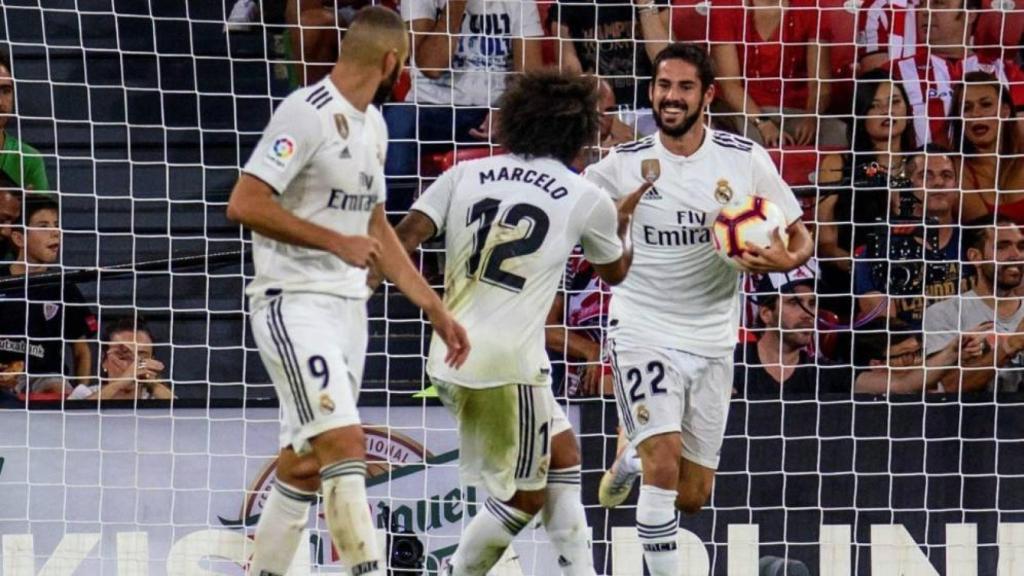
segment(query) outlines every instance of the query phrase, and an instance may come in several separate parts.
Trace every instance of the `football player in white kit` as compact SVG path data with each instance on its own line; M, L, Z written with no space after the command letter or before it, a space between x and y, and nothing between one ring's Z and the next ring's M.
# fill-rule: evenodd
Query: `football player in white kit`
M365 445L357 407L367 341L367 267L373 265L425 311L449 353L443 361L459 367L468 355L467 336L412 264L385 216L384 159L388 136L381 112L370 103L391 88L409 51L404 27L396 12L377 7L360 10L347 33L331 75L288 96L275 111L230 197L227 216L252 230L255 277L248 287L253 335L284 411L275 483L256 528L255 551L248 570L254 576L284 576L294 557L317 490L322 488L326 521L342 562L353 576L383 576L387 572L380 555L365 490Z
M778 237L768 249L749 247L742 260L751 272L788 271L805 262L811 255L813 241L800 219L801 209L765 150L747 139L705 127L705 110L715 95L712 64L704 49L688 44L671 44L654 59L650 95L659 133L618 147L584 174L615 198L660 174L637 208L633 222L634 266L624 282L612 288L607 350L612 364L620 423L639 455L639 464L626 449L602 481L600 501L609 507L624 501L638 473L644 474L637 509L637 528L650 574L657 576L680 574L677 546L677 510L696 514L709 499L721 448L732 387L733 359L739 320L738 273L714 252L710 229L721 206L737 195L760 195L779 205L788 220L789 247Z
M443 402L457 418L460 438L460 472L464 483L484 486L490 495L480 513L466 527L450 565L451 575L484 575L497 561L513 539L538 513L560 556L561 571L569 575L594 575L589 532L580 495L580 457L573 430L551 391L550 365L545 348L545 322L568 257L578 243L603 280L612 285L623 281L632 259L629 218L648 184L643 184L616 207L608 195L566 167L598 132L596 81L589 78L549 71L524 74L511 84L500 100L500 140L510 154L461 163L443 174L416 202L408 215L395 229L410 252L429 238L444 234L446 258L445 302L468 333L475 349L462 368L445 364L446 344L433 342L426 369Z

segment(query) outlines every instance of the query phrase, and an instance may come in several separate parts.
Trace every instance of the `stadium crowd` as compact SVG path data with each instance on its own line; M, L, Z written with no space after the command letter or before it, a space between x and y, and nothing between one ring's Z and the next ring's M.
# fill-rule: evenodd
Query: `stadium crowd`
M610 148L656 132L647 95L652 59L670 41L691 41L707 45L716 65L718 96L710 111L714 125L764 144L802 202L817 243L816 261L790 273L746 278L743 327L738 335L735 397L766 398L789 394L1019 392L1024 374L1024 234L1024 74L1021 70L1024 14L995 8L990 0L871 0L853 5L833 0L517 0L419 0L388 3L408 24L412 50L403 80L380 100L391 138L386 162L390 210L403 211L438 172L460 160L498 153L494 106L510 75L551 65L597 77L603 121L592 146L573 166L581 171ZM81 399L173 397L173 386L152 354L154 335L139 316L97 316L73 282L61 280L59 192L51 191L41 154L13 135L16 83L6 51L0 53L0 399L16 405L27 393ZM611 295L581 255L568 261L563 286L549 316L548 347L564 366L564 393L570 396L611 395L610 372L602 357L602 332ZM227 20L228 30L259 28L275 13L289 30L285 55L295 87L321 79L337 56L346 21L364 1L237 0Z

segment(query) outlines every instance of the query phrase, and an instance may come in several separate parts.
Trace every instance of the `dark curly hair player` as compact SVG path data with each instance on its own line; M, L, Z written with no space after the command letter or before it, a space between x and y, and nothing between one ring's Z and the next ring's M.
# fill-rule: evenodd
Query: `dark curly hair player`
M498 141L510 152L526 158L553 158L569 165L585 145L595 140L600 129L599 122L597 80L593 77L561 73L551 69L519 76L506 90L498 102L501 112Z
M458 369L443 364L444 343L433 340L426 370L442 402L454 414L460 434L460 473L464 484L482 486L490 496L464 531L445 574L451 576L480 576L494 566L516 535L538 515L559 555L561 573L586 576L595 575L589 542L591 533L580 497L581 461L575 434L551 390L551 367L545 348L545 324L567 260L577 244L602 280L612 285L623 282L632 261L631 214L650 184L644 183L616 207L610 196L567 167L586 143L593 142L598 133L597 82L591 78L542 71L527 73L510 83L500 100L500 141L510 153L460 163L441 175L420 197L395 231L410 252L430 237L445 235L445 302L468 333L474 351ZM542 573L556 573L553 566Z

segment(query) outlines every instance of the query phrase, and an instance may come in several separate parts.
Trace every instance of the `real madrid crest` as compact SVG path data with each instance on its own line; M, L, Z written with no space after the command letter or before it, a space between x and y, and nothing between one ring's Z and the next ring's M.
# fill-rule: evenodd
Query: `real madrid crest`
M641 425L645 425L648 423L650 416L648 409L643 405L639 405L636 409L636 418L637 422Z
M644 159L641 164L641 168L642 178L647 182L653 184L660 176L660 163L658 159Z
M329 414L334 413L335 405L329 394L325 392L326 393L321 393L319 401L320 406L321 410L324 414Z
M714 193L716 200L723 204L727 204L733 197L733 191L729 185L728 179L719 179L716 186Z
M343 114L339 113L334 115L334 119L337 131L339 135L342 139L347 139L349 134L349 128L346 116Z

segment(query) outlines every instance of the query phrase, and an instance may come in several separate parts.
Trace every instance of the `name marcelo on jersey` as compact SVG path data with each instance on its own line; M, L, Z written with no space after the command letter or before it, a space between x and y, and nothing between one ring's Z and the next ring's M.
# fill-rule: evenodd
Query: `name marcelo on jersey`
M490 182L507 181L515 181L533 185L544 191L553 199L561 199L567 195L568 191L565 187L559 186L552 176L532 169L514 168L510 171L507 167L502 167L496 173L494 169L479 172L480 185ZM557 186L553 191L552 186Z
M666 227L646 224L642 225L642 236L645 244L657 246L685 246L711 243L711 232L707 225L708 213L696 211L685 210L677 212L677 226Z

